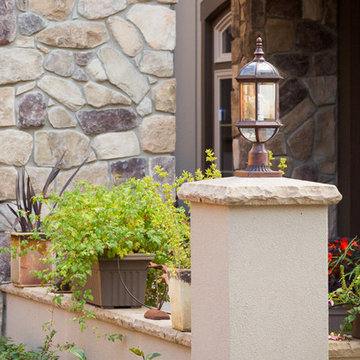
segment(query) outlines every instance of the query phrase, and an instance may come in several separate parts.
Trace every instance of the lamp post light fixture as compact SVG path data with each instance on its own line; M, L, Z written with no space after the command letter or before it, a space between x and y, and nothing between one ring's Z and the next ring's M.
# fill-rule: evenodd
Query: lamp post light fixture
M269 165L269 154L265 147L265 143L275 136L282 125L279 120L279 82L282 78L276 68L264 59L264 53L262 47L262 40L259 36L256 41L256 48L254 59L243 67L236 78L239 83L240 99L239 103L240 109L240 120L236 124L242 136L253 143L252 148L249 153L248 158L248 167L244 170L238 170L233 175L241 177L282 177L281 171L272 171Z

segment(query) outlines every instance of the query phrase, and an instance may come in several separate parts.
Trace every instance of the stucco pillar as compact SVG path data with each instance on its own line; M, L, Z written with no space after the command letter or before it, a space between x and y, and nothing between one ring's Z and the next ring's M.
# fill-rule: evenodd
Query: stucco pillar
M341 201L341 196L335 186L284 178L265 179L225 178L184 184L178 194L182 200L191 200L192 277L192 360L206 359L239 360L280 360L328 359L327 266L327 206Z

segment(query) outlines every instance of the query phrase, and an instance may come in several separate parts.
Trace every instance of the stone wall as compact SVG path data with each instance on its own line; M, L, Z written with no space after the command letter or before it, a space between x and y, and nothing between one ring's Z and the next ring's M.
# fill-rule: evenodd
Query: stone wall
M256 36L261 35L264 41L265 58L276 66L284 78L280 84L280 116L284 126L277 136L268 144L268 148L278 157L286 154L288 167L286 175L294 178L336 184L336 138L337 106L337 0L232 0L233 34L234 39L232 48L234 77L242 66L253 58ZM237 160L236 167L243 168L247 159L249 144L238 136L238 130L234 128L234 149ZM234 82L234 88L232 106L234 122L238 121L238 86ZM331 209L330 224L336 224L335 209ZM336 228L332 228L329 233L334 233Z
M175 102L176 82L174 78L175 18L174 5L178 0L2 0L0 4L0 210L9 214L6 204L14 199L16 178L20 167L25 166L37 190L40 191L52 167L64 151L63 170L55 184L55 189L60 189L74 169L88 157L87 163L78 174L75 180L88 180L105 186L119 181L114 178L120 174L123 179L151 174L155 165L162 165L173 177L175 161L172 155L175 149ZM0 216L0 232L10 228Z

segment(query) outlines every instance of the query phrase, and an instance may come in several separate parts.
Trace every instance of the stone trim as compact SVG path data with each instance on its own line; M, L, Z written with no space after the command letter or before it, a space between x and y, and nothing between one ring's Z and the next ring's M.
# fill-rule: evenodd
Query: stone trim
M203 202L211 204L224 205L298 205L318 205L337 204L342 198L342 196L334 185L322 184L311 182L285 178L244 178L231 177L219 179L209 180L183 184L178 192L179 199L195 202Z
M334 341L329 341L329 360L359 360L360 358L360 340L356 339L352 339L354 340L346 341L340 341L342 342Z
M172 329L171 324L171 320L167 320L157 321L145 319L143 315L147 309L143 308L137 309L103 309L90 305L86 305L86 308L94 312L95 318L98 320L110 323L119 326L123 328L142 333L159 338L166 341L185 346L191 347L191 333L185 333ZM6 293L24 298L29 300L46 304L68 311L70 310L72 302L69 294L65 294L61 305L55 304L52 300L54 295L50 294L47 294L47 288L36 287L20 288L11 284L7 284L0 286L0 290Z

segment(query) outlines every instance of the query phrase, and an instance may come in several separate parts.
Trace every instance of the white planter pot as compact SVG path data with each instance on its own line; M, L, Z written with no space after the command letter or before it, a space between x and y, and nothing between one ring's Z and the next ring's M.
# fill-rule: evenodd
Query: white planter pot
M172 271L169 271L169 291L170 299L171 315L172 327L177 330L184 331L191 331L191 270L176 270Z

